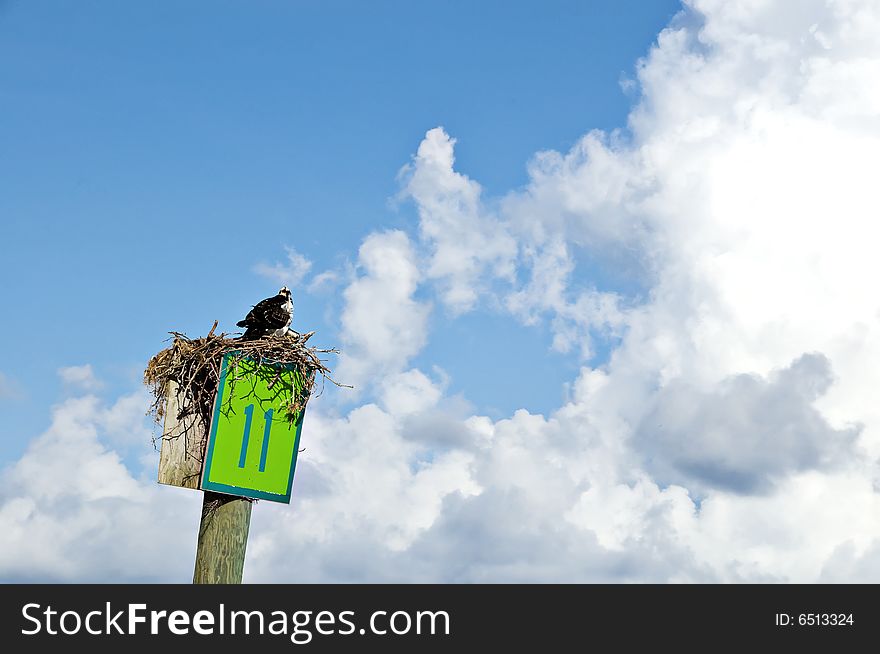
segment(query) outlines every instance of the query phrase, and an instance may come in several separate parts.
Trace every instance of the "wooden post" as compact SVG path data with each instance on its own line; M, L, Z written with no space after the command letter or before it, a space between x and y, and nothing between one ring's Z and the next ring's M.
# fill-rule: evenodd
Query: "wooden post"
M241 584L252 506L252 501L245 498L205 491L204 495L193 581L194 584Z
M195 412L179 417L180 409L180 399L178 395L178 383L169 380L166 392L166 405L158 474L158 483L199 490L200 482L207 437L208 428Z

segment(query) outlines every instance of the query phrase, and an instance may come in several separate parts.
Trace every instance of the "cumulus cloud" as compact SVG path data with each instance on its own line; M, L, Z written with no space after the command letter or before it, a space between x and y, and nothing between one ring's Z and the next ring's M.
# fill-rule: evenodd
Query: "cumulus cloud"
M85 365L63 367L58 370L58 374L64 384L69 388L75 390L86 391L95 390L101 387L102 383L95 374L91 364L83 364Z
M738 492L768 491L775 480L803 470L826 469L858 455L854 447L859 432L858 428L833 429L813 404L832 383L829 361L824 356L807 354L767 379L745 374L728 377L712 389L697 388L683 381L674 381L662 389L653 399L654 407L637 428L634 443L657 480L682 482L692 489L726 489Z
M53 409L51 427L31 442L23 456L0 476L0 515L5 529L0 552L0 578L9 581L185 581L190 574L187 559L170 553L195 551L200 500L195 493L174 493L153 483L154 471L147 482L136 477L110 442L128 440L117 432L142 422L147 404L124 397L108 406L93 395L71 397ZM142 451L150 447L148 437L141 443Z
M529 281L505 296L505 307L525 324L530 325L538 323L545 314L550 316L554 336L552 346L557 351L567 353L577 346L582 357L588 359L594 355L593 336L598 335L603 338L618 335L625 324L625 309L621 297L615 292L602 292L593 288L572 292L571 287L571 277L574 270L574 262L564 241L558 238L539 247L533 245L524 247L523 257L525 266L529 271Z
M401 172L406 181L402 196L412 198L418 207L420 236L431 251L425 273L438 285L443 302L454 315L473 308L481 293L493 277L509 278L513 277L516 243L499 220L487 212L481 201L481 186L476 182L454 170L454 140L440 127L427 132L412 163Z
M584 358L591 358L595 352L590 334L603 338L613 334L624 324L622 299L617 293L590 288L573 290L570 286L574 263L567 241L556 231L545 229L545 198L536 201L532 195L512 195L501 202L501 212L493 212L482 198L482 190L479 184L454 168L454 140L440 127L427 132L412 163L403 168L402 176L405 181L402 196L412 199L418 209L420 243L426 251L425 261L426 281L436 288L444 305L454 316L475 309L479 300L505 309L526 325L534 325L548 318L554 335L553 348L563 353L577 348ZM517 276L528 276L527 283L517 284ZM551 153L542 153L541 158L550 159ZM559 196L559 188L553 188L552 195Z
M880 577L880 541L875 541L867 548L856 546L854 542L849 541L838 546L824 565L820 577L820 581L842 583L875 583Z
M557 350L591 352L595 334L612 334L621 340L602 369L586 368L573 385L570 401L547 418L523 412L497 422L477 417L459 421L471 440L454 439L446 447L473 455L467 470L480 491L462 496L450 493L430 530L407 547L405 560L415 571L448 579L540 579L803 580L819 578L829 558L850 540L865 552L880 532L872 461L879 455L878 414L865 389L876 387L878 301L871 286L877 190L868 177L877 169L876 44L859 36L878 16L871 3L815 3L798 7L796 21L785 3L696 2L662 34L636 72L641 95L625 133L588 132L568 153L539 152L530 165L530 183L488 209L477 182L454 170L453 140L441 130L429 131L408 173L405 190L418 207L420 242L428 252L424 283L434 285L452 311L470 311L484 294L494 294L526 324L549 317ZM612 288L575 287L575 251L587 251L598 266L625 271L646 291L626 299ZM834 508L846 495L858 508L839 520ZM511 262L523 284L506 274Z
M374 405L366 404L351 411L347 416L336 418L314 411L308 419L308 441L303 441L310 475L320 476L327 491L295 500L291 512L284 507L273 507L255 519L254 565L249 572L253 580L270 579L271 569L285 552L311 562L303 568L301 578L339 581L347 579L360 580L405 574L403 569L392 572L394 554L404 552L436 519L448 494L467 495L478 491L467 469L471 456L467 451L431 452L421 444L405 438L398 419ZM389 567L382 571L382 558ZM268 529L269 522L274 522L276 528ZM378 551L382 553L371 562Z
M429 305L414 298L421 275L416 254L406 234L400 230L370 234L359 248L358 263L360 272L343 292L345 305L341 319L344 350L338 370L338 379L357 385L371 377L377 381L382 375L402 370L410 358L419 352L426 342Z
M380 383L382 391L382 404L393 414L402 415L424 411L435 406L443 395L443 387L436 383L418 369L412 369L383 378Z

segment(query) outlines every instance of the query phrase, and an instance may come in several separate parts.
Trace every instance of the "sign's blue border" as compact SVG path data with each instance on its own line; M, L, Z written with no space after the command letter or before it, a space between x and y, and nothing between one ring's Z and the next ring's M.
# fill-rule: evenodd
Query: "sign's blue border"
M239 355L239 351L230 351L224 355L221 365L220 378L214 406L207 450L204 462L200 489L228 494L289 504L291 496L293 482L305 409L301 412L297 422L295 439L291 464L291 470L286 495L281 495L209 481L210 469L219 421L221 403L227 375L228 361L231 357ZM289 369L294 368L293 364L278 363L273 365L279 365ZM252 361L257 362L249 357L241 357Z

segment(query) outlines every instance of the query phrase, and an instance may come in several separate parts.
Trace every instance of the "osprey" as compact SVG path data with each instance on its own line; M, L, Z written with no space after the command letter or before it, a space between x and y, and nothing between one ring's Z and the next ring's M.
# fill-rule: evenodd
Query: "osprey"
M277 295L263 300L256 304L248 314L245 319L238 322L236 326L247 328L241 340L254 340L270 335L282 336L287 333L293 317L293 305L290 290L285 286L279 290Z

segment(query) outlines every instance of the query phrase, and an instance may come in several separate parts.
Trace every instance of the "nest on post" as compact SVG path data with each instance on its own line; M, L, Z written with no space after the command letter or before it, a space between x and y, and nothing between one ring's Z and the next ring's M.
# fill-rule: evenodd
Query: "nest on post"
M151 387L154 398L149 412L158 423L162 423L172 399L175 406L174 423L196 419L204 428L211 424L224 358L232 368L226 375L234 381L248 373L263 370L264 381L270 389L274 387L287 411L287 419L294 423L301 414L307 401L314 394L317 376L339 386L343 386L332 379L321 355L339 352L334 349L322 349L307 346L306 342L313 332L305 335L293 333L251 340L229 337L224 333L214 335L216 322L206 337L190 338L178 332L170 332L173 338L172 345L152 357L144 373L144 383ZM163 433L162 438L169 438L168 433Z

